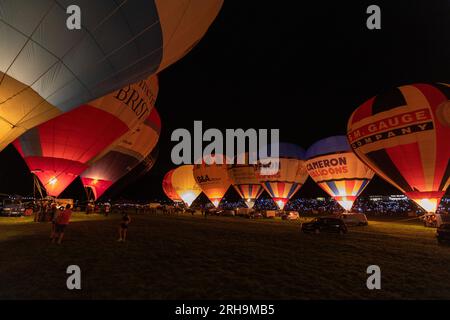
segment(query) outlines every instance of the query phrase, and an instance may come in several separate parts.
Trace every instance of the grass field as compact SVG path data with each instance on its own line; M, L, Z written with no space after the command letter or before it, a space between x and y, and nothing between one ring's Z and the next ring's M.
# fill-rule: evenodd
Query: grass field
M0 218L0 299L250 299L450 299L450 247L438 246L434 236L435 230L415 223L390 220L371 221L368 227L353 227L346 236L330 234L308 235L299 233L299 222L251 220L240 218L145 215L132 215L129 240L125 243L116 243L119 215L113 215L106 218L98 215L77 214L68 228L65 241L59 246L48 241L50 223L34 223L28 218ZM82 272L82 290L66 290L66 267L73 264L80 265ZM380 265L382 275L382 290L371 290L366 289L366 268L372 264Z

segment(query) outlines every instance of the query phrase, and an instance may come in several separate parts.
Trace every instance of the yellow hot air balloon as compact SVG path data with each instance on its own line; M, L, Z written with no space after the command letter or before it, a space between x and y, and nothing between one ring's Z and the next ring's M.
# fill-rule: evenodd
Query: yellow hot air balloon
M355 110L348 122L348 139L355 153L380 176L401 190L407 196L429 212L435 212L450 183L450 86L446 84L413 84L396 88L372 98Z
M171 180L173 188L180 198L189 206L191 206L192 202L196 199L201 192L202 191L195 180L193 176L193 165L183 165L178 167L173 171Z
M262 175L262 169L260 169L260 181L263 187L269 194L277 205L279 209L283 210L285 205L294 194L299 190L306 180L308 176L305 165L304 156L304 150L297 145L286 143L280 143L279 145L278 172L270 175ZM271 161L276 161L276 159L270 157L261 158L262 163L267 163Z
M69 2L44 0L36 1L2 0L0 7L0 150L28 130L78 106L155 74L184 56L203 36L221 8L224 0L195 1L191 0L91 1L74 0ZM69 16L66 11L69 4L78 6L81 11L81 30L71 30L65 25Z
M263 187L260 183L258 172L258 166L255 164L250 164L249 161L248 152L245 155L245 164L233 164L229 166L228 173L230 178L233 186L238 193L244 200L248 208L253 208L254 204L256 200L263 191Z
M194 164L193 175L201 189L213 204L217 208L226 192L231 185L231 181L228 174L228 162L223 155L216 155L209 159L205 159L204 156L202 164ZM217 158L222 160L222 164L218 164Z
M316 142L306 151L306 167L308 172L311 177L320 187L337 201L345 210L350 211L356 199L374 176L374 172L361 161L357 157L353 152L347 140L346 136L332 136Z

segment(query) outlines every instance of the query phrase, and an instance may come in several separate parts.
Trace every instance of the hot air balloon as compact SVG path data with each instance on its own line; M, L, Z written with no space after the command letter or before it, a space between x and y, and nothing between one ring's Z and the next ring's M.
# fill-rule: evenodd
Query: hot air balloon
M229 167L228 172L230 178L233 186L238 193L244 200L248 208L253 208L254 204L256 200L263 191L263 187L260 183L258 171L258 166L254 164L250 164L248 157L248 153L246 153L245 158L245 164L240 164L234 163Z
M376 173L399 189L428 212L435 212L440 201L448 187L450 174L450 86L446 84L413 84L398 87L370 99L354 111L348 122L348 138L353 149L360 159L373 169Z
M162 187L164 192L168 198L175 202L181 202L182 200L175 190L172 184L172 176L175 169L173 169L168 172L165 175L162 182Z
M308 172L311 177L320 187L337 201L345 210L350 211L353 205L353 203L374 176L374 172L361 161L357 157L353 152L349 144L346 136L332 136L316 142L306 151L306 167Z
M183 165L178 167L173 171L172 176L172 185L174 189L179 196L187 205L189 207L202 191L194 178L193 173L194 165Z
M127 171L126 175L121 178L110 187L102 196L104 198L109 197L113 197L122 193L123 190L128 186L132 184L136 181L141 178L152 169L157 160L159 154L159 150L157 145L153 150L146 158L133 168L131 170ZM88 195L88 199L93 199L95 194L89 192L90 188L86 189ZM93 195L90 198L89 195Z
M202 163L194 165L193 175L201 189L216 208L219 206L220 202L230 186L231 182L228 172L228 164L231 161L227 161L223 155L215 155L209 160L204 157ZM221 158L221 164L216 160Z
M150 161L150 167L154 165L153 157L147 158L151 153L157 144L160 135L161 123L159 115L155 107L144 123L139 124L122 137L119 141L111 146L99 156L92 160L90 166L80 175L83 185L87 188L93 191L94 199L98 199L113 184L124 176L141 162L146 160Z
M261 163L278 163L278 168L277 172L269 175L261 175L262 170L260 168L260 181L263 187L269 194L277 205L280 210L282 210L290 198L301 188L308 176L306 169L304 160L305 154L304 150L300 147L296 145L287 143L279 143L279 159L270 156L260 158Z
M87 169L89 162L131 129L138 125L151 116L158 90L158 84L155 75L147 79L126 87L65 113L34 128L29 130L15 141L14 145L24 159L30 169L39 179L46 190L48 195L57 196L80 174ZM133 99L124 99L124 95L132 96ZM136 101L130 105L131 100Z
M52 1L48 0L32 1L3 0L0 4L0 146L0 151L27 130L72 109L127 85L149 77L181 58L201 39L221 8L222 0L199 1L185 0L170 1L162 0L116 1L111 0L97 1ZM66 11L69 5L79 6L81 13L81 30L70 30L66 23L70 16Z

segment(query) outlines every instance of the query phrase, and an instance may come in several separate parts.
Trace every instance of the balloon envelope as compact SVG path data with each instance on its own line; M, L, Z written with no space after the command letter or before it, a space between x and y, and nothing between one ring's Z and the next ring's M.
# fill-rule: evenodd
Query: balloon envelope
M173 169L168 172L165 175L162 182L162 187L164 192L168 198L175 202L179 202L183 200L180 198L172 184L172 176L175 169Z
M448 187L450 175L450 102L450 87L446 84L413 84L395 88L385 93L371 98L354 111L348 122L348 138L355 153L380 176L401 190L411 199L420 205L428 212L434 212Z
M152 169L157 160L159 153L158 147L155 147L151 153L142 161L130 170L128 168L126 175L122 177L116 182L111 185L102 196L104 198L109 197L113 197L119 195L123 192L125 188L135 182ZM89 197L89 193L92 189L88 188L87 191Z
M208 160L204 159L201 164L194 164L193 174L196 181L198 185L215 207L219 206L220 202L227 191L231 184L231 181L228 174L228 165L226 164L231 161L226 161L225 156L221 155L215 155L209 165ZM221 164L215 160L221 158Z
M232 184L235 189L238 193L244 200L246 204L249 208L253 207L256 200L263 191L262 185L260 183L257 164L250 164L249 157L248 159L248 152L245 156L245 164L237 164L236 160L228 169L228 173Z
M198 196L202 191L194 178L193 174L193 170L194 166L192 165L183 165L174 169L172 176L172 183L173 187L181 199L182 199L189 207L192 203Z
M305 151L300 147L296 145L287 143L280 143L278 148L279 150L279 155L278 159L273 156L263 157L259 160L263 163L278 163L278 170L268 175L262 173L262 168L260 168L260 174L259 178L263 188L267 191L279 208L282 210L290 198L301 188L308 176L305 165L304 156L305 158Z
M27 130L85 103L154 74L181 58L201 39L221 8L222 0L199 1L185 0L170 1L162 0L121 1L51 0L29 1L25 0L2 0L0 7L0 151ZM69 5L78 5L81 11L81 30L69 30L66 23L70 16L66 11Z
M346 136L332 136L316 142L306 151L306 166L308 173L311 177L320 187L337 201L345 210L349 211L352 207L353 203L374 176L374 172L361 161L357 157L353 152L349 144Z
M133 127L145 121L151 115L158 91L158 83L155 75L147 79L126 87L65 113L30 130L14 141L14 145L24 159L30 169L39 179L45 188L48 195L57 196L80 174L87 169L91 160L129 131ZM129 98L124 98L125 94Z
M153 108L150 114L144 122L137 125L132 129L127 132L124 136L95 159L90 162L92 163L81 175L81 179L85 188L92 188L95 200L102 196L105 191L134 168L148 157L156 146L159 138L161 127L161 121L156 108ZM149 157L149 163L152 167L154 162L154 157Z

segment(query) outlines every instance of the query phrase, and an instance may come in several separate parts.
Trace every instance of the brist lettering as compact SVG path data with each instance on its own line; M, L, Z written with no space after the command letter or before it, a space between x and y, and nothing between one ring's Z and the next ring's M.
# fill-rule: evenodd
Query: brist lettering
M138 90L135 89L130 85L117 91L115 98L117 99L131 108L139 119L143 118L150 113L150 109L147 104L146 100L153 104L155 100L155 98L153 94L145 82L146 81L142 81L137 85L142 90L146 97L141 96Z

